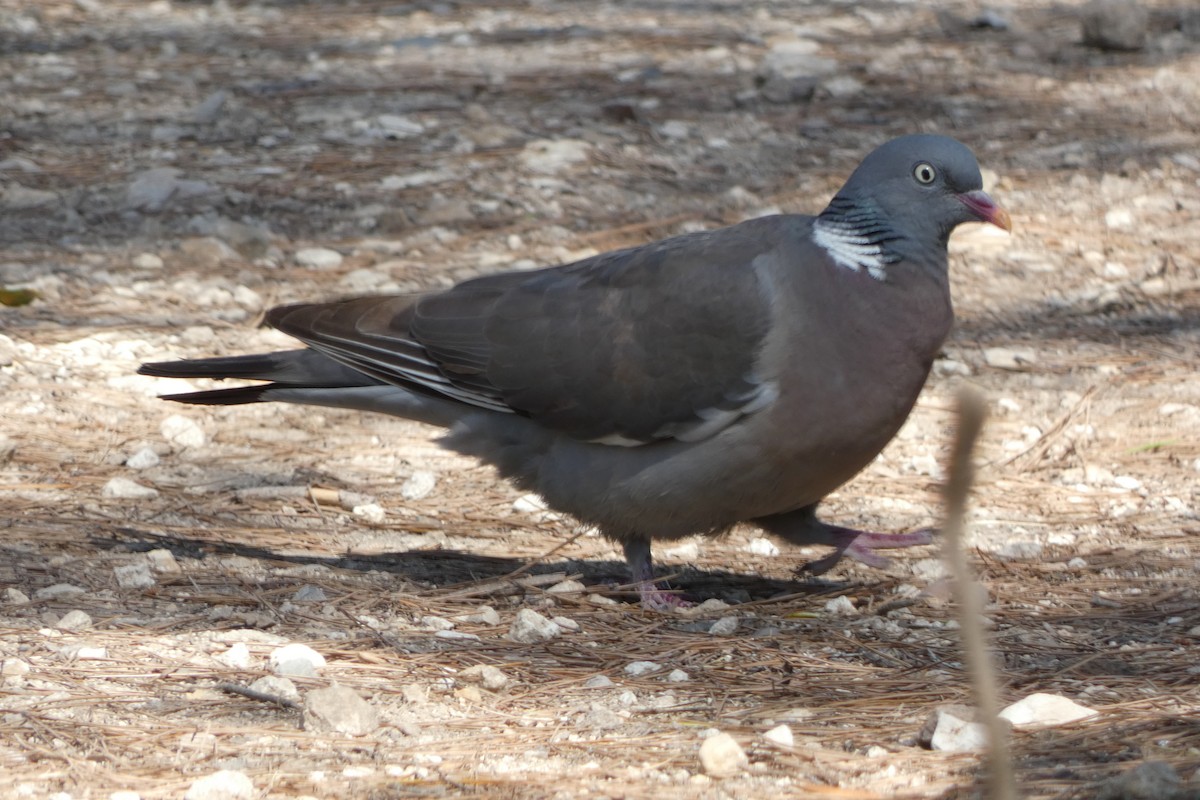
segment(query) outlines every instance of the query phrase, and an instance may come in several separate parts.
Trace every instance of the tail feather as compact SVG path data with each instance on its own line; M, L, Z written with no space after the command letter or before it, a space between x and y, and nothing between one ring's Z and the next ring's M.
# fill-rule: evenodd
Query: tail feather
M264 384L223 389L191 392L166 395L162 395L161 399L187 404L202 405L236 405L270 401L270 397L264 397L265 393L274 386L270 384Z
M339 363L311 349L303 349L251 355L148 363L139 367L138 374L157 377L261 380L296 386L324 387L377 385L379 381L357 370Z

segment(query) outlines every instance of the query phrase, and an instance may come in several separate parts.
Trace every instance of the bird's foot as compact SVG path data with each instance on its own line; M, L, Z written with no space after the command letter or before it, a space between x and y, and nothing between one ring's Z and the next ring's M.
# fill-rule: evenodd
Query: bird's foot
M678 609L690 608L693 604L683 598L677 593L656 584L644 584L638 587L642 608L664 612L672 612Z
M849 556L863 563L876 568L886 567L890 560L874 551L878 549L896 549L930 544L934 540L935 529L927 528L903 534L885 534L831 526L830 535L835 539L831 543L837 548L835 552L825 557L801 566L797 571L813 575L820 575L830 570L845 556Z

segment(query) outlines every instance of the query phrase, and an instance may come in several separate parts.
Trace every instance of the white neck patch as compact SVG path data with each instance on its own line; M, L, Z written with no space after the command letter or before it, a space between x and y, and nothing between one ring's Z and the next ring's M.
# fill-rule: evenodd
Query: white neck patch
M854 227L818 218L813 224L812 239L820 247L826 251L836 264L856 272L865 271L874 279L881 282L887 279L886 267L889 262L881 245L860 233Z

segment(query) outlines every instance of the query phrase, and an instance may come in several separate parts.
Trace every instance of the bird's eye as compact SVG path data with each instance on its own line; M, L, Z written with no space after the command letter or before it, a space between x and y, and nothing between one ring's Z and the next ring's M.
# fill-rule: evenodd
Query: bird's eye
M932 165L926 162L921 162L914 167L913 174L918 183L925 185L931 184L937 176L936 171Z

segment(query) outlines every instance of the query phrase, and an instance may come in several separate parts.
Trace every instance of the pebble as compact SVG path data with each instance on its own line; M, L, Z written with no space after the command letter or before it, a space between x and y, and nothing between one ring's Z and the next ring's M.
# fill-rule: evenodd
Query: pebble
M1072 558L1067 562L1067 566L1072 569L1083 569L1088 566L1088 562L1081 557L1076 556Z
M425 615L420 618L420 624L427 629L437 631L449 630L455 627L455 623L443 617L432 615Z
M570 139L548 140L540 139L528 142L523 148L520 158L525 167L530 171L543 174L552 174L557 173L570 166L587 160L590 154L591 146L585 141Z
M624 718L612 710L598 704L594 704L584 717L583 723L589 727L597 729L609 729L621 726L625 722Z
M749 765L749 759L740 744L729 734L719 732L705 739L699 747L699 759L705 773L714 776L730 776L745 770Z
M772 557L780 555L780 549L774 542L764 537L754 537L746 546L746 551L753 554Z
M62 616L55 626L58 630L76 631L83 630L91 627L93 623L92 619L86 612L77 609L68 612Z
M198 779L193 782L184 796L184 800L251 800L258 795L250 778L240 771L232 770L222 770Z
M486 689L495 691L504 687L508 682L508 676L497 667L490 665L474 665L461 671L458 675L460 679L472 682L478 682Z
M174 414L164 419L160 426L160 431L164 438L175 447L184 448L202 447L206 442L206 437L203 431L195 421L182 415Z
M555 584L547 588L546 591L553 594L571 594L584 592L586 588L584 584L578 580L568 579Z
M668 548L663 549L663 557L689 562L694 561L700 557L700 546L694 539Z
M827 601L824 605L824 610L828 613L838 616L853 616L859 613L852 600L847 596L843 595Z
M7 587L4 591L4 599L6 603L14 605L22 605L30 603L29 597L22 591L14 587Z
M16 444L11 438L4 434L0 434L0 465L8 463L16 453ZM0 367L9 365L3 363L4 359L3 354L0 352ZM10 358L9 364L12 363Z
M83 588L75 585L64 583L59 583L37 590L34 594L34 599L41 601L48 600L60 601L63 600L69 600L78 597L87 591Z
M961 710L957 707L948 707L935 710L918 736L918 740L931 749L946 752L971 752L985 749L987 745L987 733L984 725L963 718L974 716L970 709Z
M562 634L562 629L551 620L531 609L523 608L518 613L510 628L507 636L511 641L528 644L546 641L556 638Z
M366 522L374 524L382 524L386 519L386 513L382 506L377 503L368 503L353 507L352 512L354 516L362 518Z
M286 676L315 677L318 670L326 666L326 660L321 654L304 644L294 643L274 649L269 656L269 663L272 670L276 675Z
M225 89L218 89L210 94L196 106L192 110L190 115L193 121L199 124L207 124L213 122L218 116L228 99L229 95Z
M577 632L582 629L578 622L568 617L562 616L555 616L550 620L565 632Z
M117 583L120 588L131 589L142 589L156 585L156 580L151 572L150 564L142 559L132 563L116 566L113 571Z
M1079 704L1064 696L1045 693L1034 693L1008 706L1000 712L999 716L1011 722L1015 727L1046 726L1058 725L1089 718L1098 714L1095 710Z
M421 500L431 494L436 485L437 479L434 473L427 471L422 470L414 472L400 487L402 497L406 500L411 501Z
M1035 364L1037 360L1037 356L1034 350L1027 348L992 347L984 350L984 358L986 365L1000 369L1021 370L1024 366Z
M370 704L348 687L336 686L310 691L304 698L304 726L306 730L341 733L352 736L362 736L373 732L379 725L378 715Z
M131 264L134 268L144 270L161 270L164 266L164 260L159 256L152 253L140 253L131 259Z
M212 193L214 186L202 180L190 180L181 178L182 170L174 167L157 167L140 172L133 178L126 191L126 207L130 209L151 212L161 211L171 200L180 200Z
M781 724L763 733L763 738L773 743L787 747L794 747L794 735L789 725Z
M638 677L662 669L662 665L656 662L648 661L636 661L628 664L624 667L624 673L632 677Z
M298 249L294 255L294 261L299 266L314 269L328 270L337 268L342 264L343 256L338 252L332 249L316 247Z
M322 602L327 600L327 596L321 587L307 584L299 589L293 594L291 599L295 602Z
M1142 488L1143 485L1141 481L1131 476L1123 475L1113 477L1113 483L1120 488L1132 491Z
M81 646L68 648L61 653L69 660L108 660L108 653L105 647L83 645Z
M135 470L140 470L154 467L160 463L160 458L156 452L150 447L143 447L128 458L125 462L125 466Z
M1126 0L1093 0L1083 8L1082 25L1082 40L1085 45L1105 50L1126 51L1140 50L1146 46L1148 35L1149 13L1143 4Z
M268 675L260 677L248 687L254 691L292 701L298 703L301 699L301 695L294 682L289 679L277 676Z
M737 616L724 616L713 622L708 629L708 634L715 636L729 636L736 632L739 623Z
M450 640L471 641L481 641L480 637L475 634L453 630L439 630L434 633L435 638Z
M224 665L233 669L242 670L246 670L250 668L251 664L251 655L248 646L244 643L239 642L233 644L225 651L213 657L215 660Z
M680 683L690 681L690 674L681 669L673 669L666 677L666 681L671 682Z
M1104 219L1106 227L1116 230L1124 230L1133 228L1135 221L1132 213L1126 209L1113 209L1105 213Z
M30 188L16 183L10 183L0 191L0 208L13 211L24 211L56 205L60 201L57 192Z
M182 574L182 569L176 560L172 552L166 549L159 548L147 552L145 555L150 568L156 573L164 575L177 575Z
M492 606L484 605L478 608L475 612L468 614L456 616L453 619L458 622L475 623L491 626L498 626L502 621L498 612Z
M154 488L145 486L125 477L114 477L107 482L102 489L101 494L104 497L116 499L146 500L155 498L159 496L159 492Z

